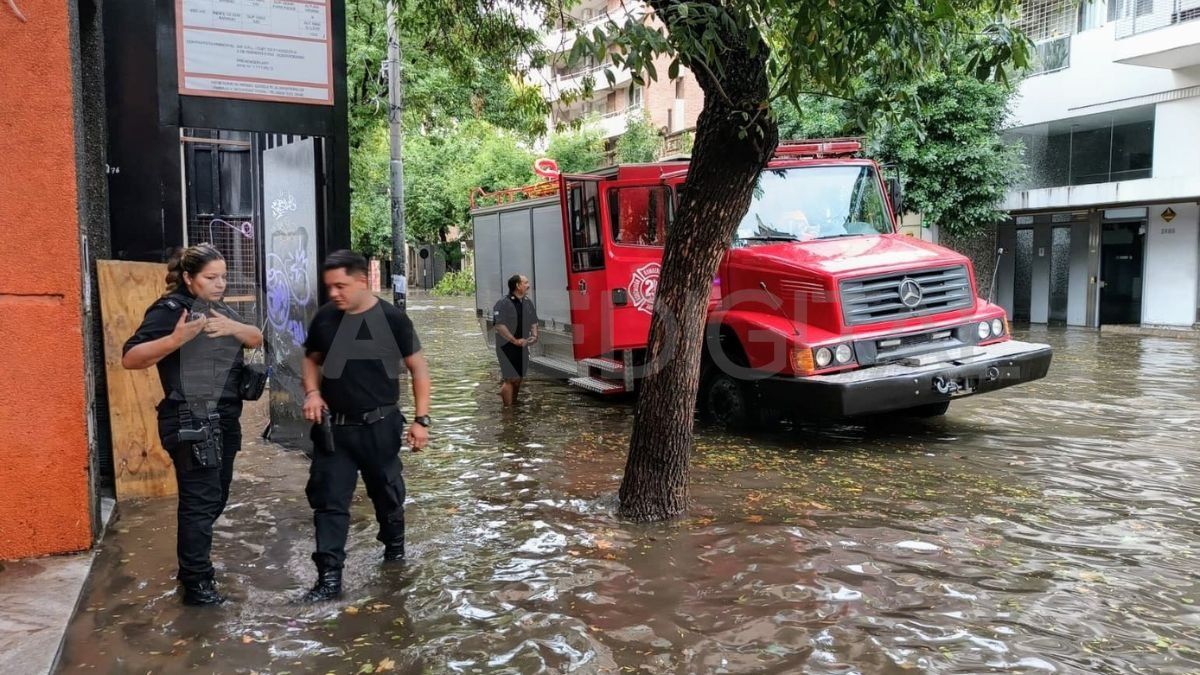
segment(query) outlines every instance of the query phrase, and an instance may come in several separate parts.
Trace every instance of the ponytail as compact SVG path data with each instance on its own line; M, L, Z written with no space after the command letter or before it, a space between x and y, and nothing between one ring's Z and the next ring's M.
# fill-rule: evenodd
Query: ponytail
M164 296L183 291L185 287L183 276L184 272L193 277L211 262L224 259L222 255L215 247L208 243L202 243L184 249L175 248L167 262L167 273L165 278L166 288Z

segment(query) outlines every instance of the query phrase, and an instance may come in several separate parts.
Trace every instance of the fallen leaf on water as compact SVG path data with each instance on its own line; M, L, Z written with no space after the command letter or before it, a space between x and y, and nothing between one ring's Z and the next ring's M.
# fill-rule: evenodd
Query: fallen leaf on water
M747 517L746 520L751 523L759 523L763 521L763 515L754 514Z
M381 660L376 668L377 672L390 671L395 668L395 662L389 658L385 658Z
M242 640L243 644L249 644L254 642L254 641L253 637L247 634L242 636Z
M359 611L359 607L351 605L345 608L343 613L350 615L356 615Z

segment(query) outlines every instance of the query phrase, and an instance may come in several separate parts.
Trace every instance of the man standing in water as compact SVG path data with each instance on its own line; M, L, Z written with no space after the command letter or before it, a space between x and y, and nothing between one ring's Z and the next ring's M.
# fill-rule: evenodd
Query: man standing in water
M528 296L530 285L528 278L516 273L508 281L509 294L498 301L494 307L493 316L497 357L501 368L502 383L500 393L504 406L513 406L516 402L522 381L528 369L529 357L529 346L538 340L538 319L535 306Z
M415 414L406 438L413 452L419 452L428 442L430 377L420 343L408 316L391 304L380 301L369 289L367 260L350 250L330 253L323 266L323 279L331 300L317 311L307 333L303 378L306 395L303 411L305 418L314 423L312 436L315 450L306 493L314 514L316 549L312 556L318 571L318 581L301 601L314 602L336 598L342 593L342 574L350 517L350 506L360 471L379 524L378 538L384 545L383 561L398 561L404 559L404 503L406 492L399 455L405 420L398 407L400 363L404 363L411 377Z

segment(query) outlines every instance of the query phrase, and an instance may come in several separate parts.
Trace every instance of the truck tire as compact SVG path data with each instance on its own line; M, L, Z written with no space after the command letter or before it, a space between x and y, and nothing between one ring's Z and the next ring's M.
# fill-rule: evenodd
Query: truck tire
M746 430L756 427L759 421L756 411L751 387L723 372L715 371L702 381L698 398L699 405L703 418L718 426L731 430Z
M899 414L907 417L920 418L929 418L938 417L946 414L951 401L938 402L901 410Z

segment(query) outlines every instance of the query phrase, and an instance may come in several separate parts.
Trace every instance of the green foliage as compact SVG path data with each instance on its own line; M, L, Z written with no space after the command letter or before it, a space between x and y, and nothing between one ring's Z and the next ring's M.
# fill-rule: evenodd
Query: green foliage
M351 211L350 218L352 247L370 257L389 258L391 249L390 203L389 194L389 136L387 126L381 123L377 123L372 127L361 130L358 148L350 154Z
M798 98L797 102L786 100L778 102L774 108L779 126L780 139L793 140L838 137L861 134L848 115L846 102L834 98L805 95Z
M632 21L620 26L612 22L576 37L570 55L575 61L590 53L599 60L609 56L616 67L631 69L637 82L660 77L653 63L661 54L672 57L666 76L671 77L684 65L696 72L710 99L723 96L726 64L745 64L744 58L765 55L772 88L767 100L721 100L721 104L743 120L743 134L762 135L770 123L768 112L782 99L801 109L805 95L832 96L870 104L852 107L858 126L867 128L875 117L899 118L914 92L904 88L878 87L869 91L877 96L869 102L861 99L862 73L869 72L881 83L905 83L917 80L925 73L944 71L966 51L965 68L974 78L1006 81L1010 69L1027 67L1031 50L1029 42L1011 23L1017 0L935 0L931 2L880 3L863 0L742 0L734 4L712 0L651 0L650 4L667 28L665 35L654 25ZM734 36L739 44L727 43Z
M469 209L470 192L476 188L491 191L528 184L536 181L532 168L534 156L522 145L519 136L480 121L473 121L452 129L406 136L405 149L405 200L407 233L412 241L444 241L449 228L458 226L463 233L470 232Z
M508 187L514 181L529 182L533 179L525 153L518 151L518 140L544 132L546 106L538 89L512 76L525 47L534 36L530 31L515 28L498 33L506 14L450 22L434 13L446 4L431 0L422 4L401 3L400 38L402 57L406 236L411 241L439 241L451 226L467 226L468 181ZM386 3L382 0L347 0L347 43L351 180L351 228L353 245L367 255L390 258L391 238L389 144L386 63L387 54ZM477 156L486 150L496 153L495 157ZM520 171L513 168L516 163L525 163ZM469 163L474 173L463 169Z
M580 173L594 170L604 164L604 140L599 131L592 127L585 125L577 129L570 129L553 134L550 139L546 155L556 160L560 170L566 173Z
M882 162L894 162L900 167L905 185L907 210L922 213L926 224L937 223L943 232L968 236L1001 220L1005 215L999 208L1006 192L1023 170L1018 149L1004 143L1000 133L1007 115L1010 90L1004 85L980 81L971 75L935 73L911 88L910 105L901 122L884 126L873 135L874 154Z
M431 294L439 296L469 296L475 294L475 284L472 270L467 269L455 272L447 272L437 284L431 290Z
M643 163L655 161L659 156L663 140L657 129L644 113L639 111L628 118L627 128L624 134L618 138L616 145L616 158L619 163Z

